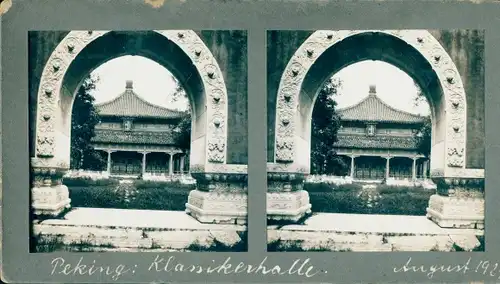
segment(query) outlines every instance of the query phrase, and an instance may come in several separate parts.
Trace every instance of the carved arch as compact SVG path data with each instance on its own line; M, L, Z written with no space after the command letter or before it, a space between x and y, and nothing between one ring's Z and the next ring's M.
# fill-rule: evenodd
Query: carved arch
M277 94L275 130L275 162L299 171L309 173L309 157L303 157L311 152L309 142L299 130L303 121L300 113L301 99L300 95L302 90L304 80L309 70L322 54L338 43L353 36L365 33L379 33L399 39L415 49L428 63L437 77L442 92L443 116L445 120L439 130L445 139L440 154L433 150L431 157L437 156L438 163L433 166L433 175L442 176L448 176L459 175L465 167L466 123L466 96L461 77L454 63L442 45L426 30L352 30L337 31L329 30L320 30L314 32L297 50L288 63L281 78ZM431 108L434 102L430 101Z
M37 109L35 147L35 166L40 166L62 168L69 168L69 152L59 153L62 147L69 147L68 137L64 137L60 132L60 128L62 117L60 104L64 77L73 61L90 43L112 31L71 31L57 46L50 56L43 70L37 94ZM204 100L206 114L202 116L198 114L196 118L203 117L204 121L199 124L203 126L202 134L194 142L193 137L191 143L193 150L205 152L205 159L200 163L193 165L193 171L204 170L205 164L225 164L227 156L227 132L228 104L227 91L222 72L214 56L198 35L193 30L161 30L156 32L175 44L187 55L201 77L205 101Z

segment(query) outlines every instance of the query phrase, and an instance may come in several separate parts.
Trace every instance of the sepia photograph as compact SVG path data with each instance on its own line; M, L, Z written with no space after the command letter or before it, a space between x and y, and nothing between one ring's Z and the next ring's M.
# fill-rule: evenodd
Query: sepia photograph
M30 252L163 251L216 251L234 252L247 251L247 36L246 31L213 30L207 31L178 30L130 31L29 31L29 82L31 195L30 220Z
M495 257L500 250L500 205L500 192L493 187L500 182L500 137L495 122L500 120L500 58L499 47L500 6L487 1L362 1L173 1L155 0L99 1L65 0L51 4L34 0L14 0L9 7L0 3L0 135L0 177L1 249L0 260L2 283L142 283L187 282L220 283L326 283L343 281L347 283L428 282L499 282L500 263Z
M485 121L484 30L328 30L302 31L267 31L268 176L267 213L268 251L484 251L484 211Z

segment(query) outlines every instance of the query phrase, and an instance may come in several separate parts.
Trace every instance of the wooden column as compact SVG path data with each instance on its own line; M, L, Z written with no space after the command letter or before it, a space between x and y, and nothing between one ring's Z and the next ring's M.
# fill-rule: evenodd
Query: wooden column
M385 177L387 180L390 176L390 159L393 157L388 156L384 158L386 158L386 170Z
M355 162L354 160L356 156L352 155L350 156L351 158L350 174L351 179L352 178L354 178Z
M173 175L173 157L174 153L172 152L170 152L169 168L169 175Z
M142 166L142 175L143 177L146 172L146 155L149 153L147 152L143 152L142 155L143 153Z
M416 165L417 157L413 157L412 172L412 179L415 180L416 180Z
M425 160L423 163L423 178L426 179L427 179L427 172L428 160Z
M106 152L108 153L107 164L107 172L109 176L111 173L111 164L112 160L111 159L111 154L112 152L113 151L109 150Z
M180 173L183 174L184 172L184 163L185 155L183 154L180 158Z

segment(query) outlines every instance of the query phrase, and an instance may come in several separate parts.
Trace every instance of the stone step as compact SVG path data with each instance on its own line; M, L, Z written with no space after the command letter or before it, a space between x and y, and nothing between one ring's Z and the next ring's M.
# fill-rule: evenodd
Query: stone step
M91 247L93 251L127 250L140 251L148 251L160 249L164 251L182 251L194 247L209 247L218 243L229 247L237 245L242 246L241 242L246 242L246 238L242 238L246 231L246 226L238 225L206 224L201 223L184 212L179 211L136 210L93 208L76 208L65 215L65 219L50 219L38 222L34 226L34 234L42 244L56 244L60 247L74 246Z
M279 247L281 251L290 248L297 250L359 251L453 251L456 245L465 250L472 250L480 246L479 236L484 236L484 230L470 229L452 229L442 228L423 216L381 215L355 214L316 213L300 224L280 226L276 225L268 225L268 243Z

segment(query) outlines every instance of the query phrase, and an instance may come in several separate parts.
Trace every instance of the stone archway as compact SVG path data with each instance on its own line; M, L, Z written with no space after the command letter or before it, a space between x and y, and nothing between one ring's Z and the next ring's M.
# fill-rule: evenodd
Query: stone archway
M396 66L404 71L416 81L426 96L430 106L432 119L431 175L439 182L444 182L447 189L455 178L472 177L473 183L482 178L475 172L470 174L465 167L466 123L467 119L466 96L461 77L451 57L431 33L425 30L320 30L312 33L295 52L284 69L276 95L274 157L274 163L268 164L268 180L271 188L267 198L275 203L286 203L290 197L298 200L280 212L273 210L270 218L275 218L296 220L310 211L309 199L303 191L301 181L310 171L310 152L311 120L314 103L320 88L327 79L346 66L364 60L381 60ZM431 199L429 207L435 208L428 213L441 225L451 226L444 219L452 220L455 224L457 218L448 216L443 207L453 206L448 198L435 197ZM476 201L473 206L478 207L473 214L460 213L468 218L465 223L480 223L483 217L481 207Z
M168 40L168 42L179 47L183 57L188 57L190 62L199 74L201 82L197 82L203 87L201 97L194 97L191 92L190 101L192 105L194 116L192 145L197 154L191 157L204 157L204 159L192 161L193 167L202 166L205 171L205 165L211 163L226 163L227 133L227 92L222 73L215 59L208 48L194 31L186 30L170 31L155 31L160 35ZM71 103L64 99L64 91L74 92L74 90L63 90L63 83L66 73L74 61L83 50L97 39L106 35L111 31L71 31L58 45L53 52L44 68L40 82L38 94L36 144L35 157L40 159L51 160L50 165L64 167L68 164L69 154L63 150L69 148L67 130L61 127L69 127L67 121L71 111L62 112L64 107L70 107ZM114 54L113 56L117 57L124 54ZM147 57L156 57L153 53ZM129 52L125 50L124 55ZM112 58L105 58L106 61Z
M284 163L293 165L298 169L307 173L309 169L310 129L308 125L312 112L312 108L316 95L314 88L318 89L322 80L344 67L353 63L368 59L377 60L382 60L395 65L405 71L417 81L426 90L425 94L434 93L427 96L431 106L434 125L434 132L443 139L434 139L431 156L434 162L431 166L434 175L445 176L460 174L456 169L465 168L466 108L465 93L460 75L457 69L449 56L439 43L429 32L420 30L375 30L373 31L317 31L310 36L295 53L286 68L280 82L276 109L275 156L276 163ZM411 59L406 62L402 58L406 51L398 50L381 51L377 54L360 54L358 50L356 56L345 56L343 61L335 64L335 70L329 70L323 74L319 74L321 68L314 68L317 63L321 64L318 59L340 43L357 36L359 41L364 36L370 37L374 34L378 34L388 38L392 38L405 44L408 51L411 50ZM410 61L421 61L427 68L418 70L409 64ZM433 82L433 76L437 77L438 82ZM389 54L392 52L401 54ZM311 76L311 70L315 76Z
M79 31L70 31L53 51L44 67L38 88L35 145L35 152L31 162L34 178L32 191L34 214L57 215L70 205L67 187L61 184L61 177L69 169L70 151L70 140L72 105L75 95L85 76L104 62L123 55L141 55L154 60L168 68L182 83L188 94L192 110L192 129L191 138L190 173L199 174L205 183L212 181L204 174L213 172L220 173L225 168L227 156L227 128L228 106L227 90L221 70L210 50L193 30L165 30L150 32ZM203 210L192 205L191 210ZM138 36L134 41L129 39Z

